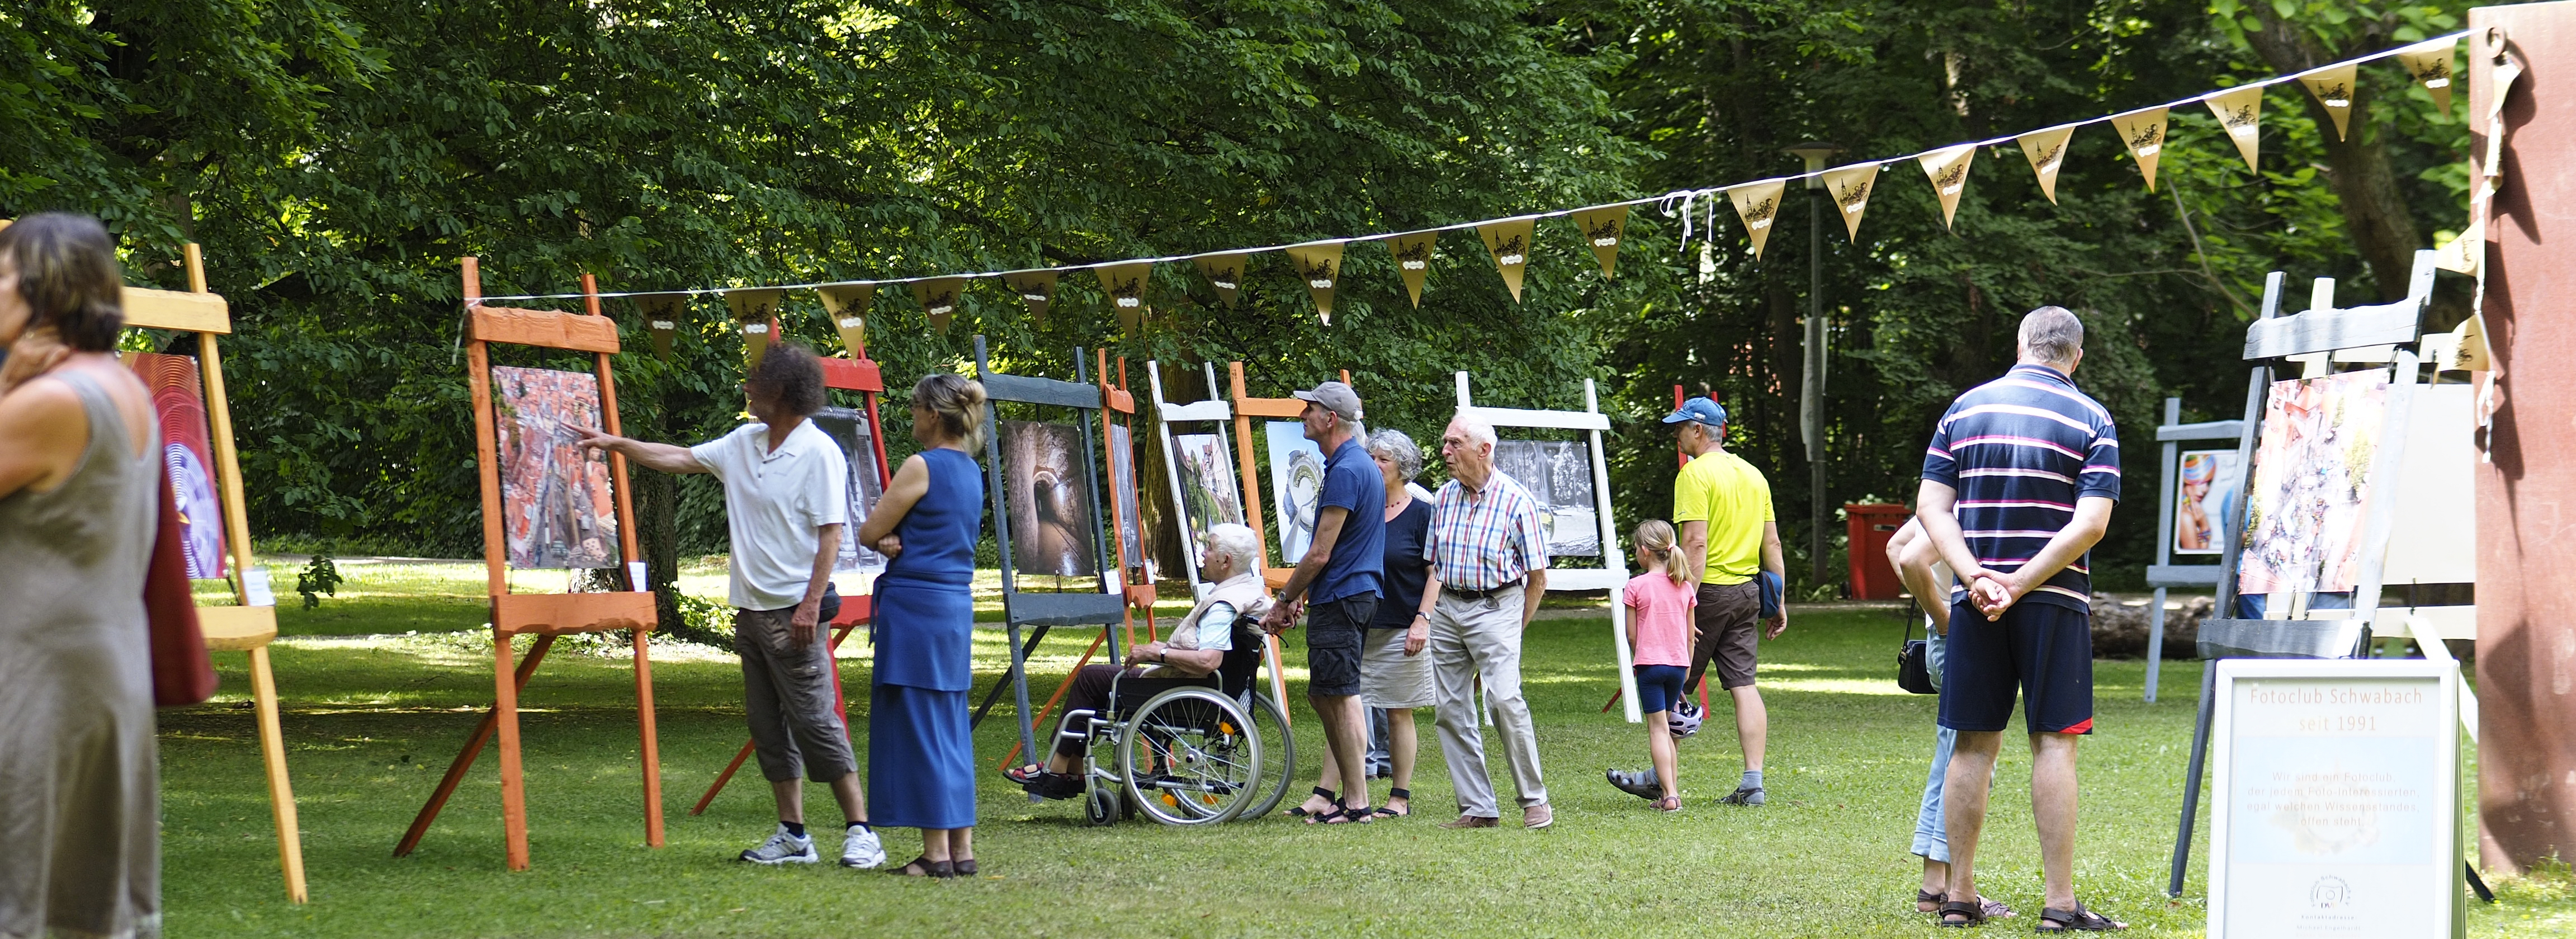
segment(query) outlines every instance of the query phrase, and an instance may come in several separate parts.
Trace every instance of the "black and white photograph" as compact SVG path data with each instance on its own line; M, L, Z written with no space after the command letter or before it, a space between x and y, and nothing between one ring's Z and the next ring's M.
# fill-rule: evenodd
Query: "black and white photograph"
M1584 557L1600 555L1598 511L1587 447L1579 442L1501 440L1493 452L1496 467L1523 485L1541 505L1542 519L1548 535L1548 554L1559 557Z

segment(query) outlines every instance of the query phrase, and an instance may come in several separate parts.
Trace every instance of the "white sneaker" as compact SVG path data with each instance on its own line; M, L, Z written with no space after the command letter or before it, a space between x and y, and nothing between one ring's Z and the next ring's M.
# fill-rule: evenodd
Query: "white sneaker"
M756 864L773 865L788 863L817 863L819 859L810 837L793 835L782 822L770 837L758 847L741 853L740 860Z
M879 867L886 861L886 854L877 833L869 829L853 827L847 829L839 865L859 869L871 869Z

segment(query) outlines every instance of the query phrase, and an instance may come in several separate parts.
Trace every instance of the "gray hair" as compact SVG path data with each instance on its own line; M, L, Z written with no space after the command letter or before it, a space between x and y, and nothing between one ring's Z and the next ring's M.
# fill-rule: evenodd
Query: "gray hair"
M1465 433L1470 442L1481 444L1489 448L1494 447L1499 440L1492 425L1483 419L1475 416L1468 410L1462 409L1453 417L1452 424Z
M2065 308L2051 305L2034 309L2025 316L2019 327L2017 341L2024 354L2039 361L2056 364L2070 363L2081 354L2084 328L2079 318Z
M1387 429L1375 432L1366 439L1366 450L1373 456L1382 456L1394 463L1400 477L1409 480L1421 474L1424 461L1419 447L1409 436L1398 430Z
M1202 564L1212 564L1220 557L1232 560L1231 569L1238 574L1254 570L1262 550L1262 545L1256 533L1245 524L1225 523L1212 527L1205 537L1207 548Z

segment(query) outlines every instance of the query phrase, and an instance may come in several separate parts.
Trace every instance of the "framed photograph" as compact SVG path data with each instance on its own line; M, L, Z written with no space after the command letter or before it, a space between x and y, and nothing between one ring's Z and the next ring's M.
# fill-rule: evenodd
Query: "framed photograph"
M2352 591L2357 580L2372 461L2386 417L2388 373L2380 369L2324 377L2274 382L2270 388L2255 458L2246 547L2241 557L2240 592L2249 594Z
M1101 525L1092 501L1092 482L1085 457L1081 427L1074 424L1003 420L1000 425L1005 503L1009 509L1013 558L1018 573L1066 576L1093 576L1099 573L1096 535Z
M609 465L603 452L578 448L579 428L599 429L602 425L597 380L588 373L496 366L491 369L496 391L494 402L500 475L503 492L505 544L509 566L518 569L555 568L588 569L615 567L618 560L618 536Z
M1581 442L1504 440L1498 442L1494 452L1495 467L1527 489L1540 505L1549 554L1554 557L1589 557L1601 554L1599 520L1588 449Z
M1126 565L1133 567L1147 566L1147 560L1142 549L1141 520L1139 516L1140 493L1136 484L1132 439L1128 427L1112 420L1108 430L1108 444L1109 472L1114 493L1113 502L1117 507L1117 530Z
M1172 444L1183 503L1180 507L1188 534L1188 549L1193 564L1203 564L1201 546L1205 535L1215 526L1221 524L1245 524L1246 520L1231 454L1219 434L1173 434Z
M827 407L808 418L836 443L847 461L847 523L834 568L837 573L882 573L889 559L873 550L859 544L855 533L883 495L883 486L877 472L877 462L871 428L864 414L852 408Z
M216 487L209 428L197 360L190 356L135 352L128 363L148 389L162 439L162 451L180 520L186 566L190 579L214 579L226 577L226 534Z
M2173 554L2215 556L2224 553L2221 538L2227 515L2242 497L2243 474L2236 450L2184 451L2180 454L2176 487Z
M1326 456L1314 442L1304 438L1304 424L1298 421L1268 421L1264 429L1268 449L1281 567L1296 566L1310 550L1323 483Z

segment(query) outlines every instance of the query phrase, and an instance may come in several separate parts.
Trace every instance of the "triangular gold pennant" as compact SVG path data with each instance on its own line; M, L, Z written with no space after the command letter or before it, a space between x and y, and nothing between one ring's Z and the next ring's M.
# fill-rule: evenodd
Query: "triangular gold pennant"
M823 285L818 291L836 330L853 358L865 359L865 319L878 285L872 282Z
M1523 217L1478 225L1477 229L1515 302L1521 300L1524 275L1534 234L1535 217Z
M2445 112L2449 112L2453 77L2453 54L2457 39L2444 39L2422 44L2399 53L2398 57L2408 71L2410 78L2425 87L2431 95L2437 108Z
M962 306L964 277L939 277L913 281L911 285L913 296L934 329L944 333L953 317Z
M1285 248L1300 279L1310 290L1322 322L1329 325L1339 268L1346 242L1335 240Z
M1857 230L1882 163L1871 162L1846 166L1825 171L1822 176L1829 197L1838 210L1846 225L1848 238L1856 244Z
M2312 93L2330 116L2336 129L2339 141L2345 138L2355 99L2357 64L2347 63L2300 75L2299 79Z
M1102 265L1092 268L1100 281L1102 290L1123 329L1133 334L1140 327L1146 307L1144 293L1150 278L1151 262L1124 262L1119 264Z
M1624 236L1624 228L1631 208L1628 204L1577 210L1571 215L1583 237L1586 245L1591 248L1601 266L1605 279L1613 278L1618 249Z
M2055 204L2054 186L2064 158L2073 126L2062 126L2023 134L2018 139L2018 143L2032 166L2044 196Z
M1023 302L1034 320L1044 323L1056 291L1059 273L1052 269L1011 271L1001 276L1005 287Z
M2147 188L2150 192L2154 191L2159 154L2165 141L2168 109L2163 106L2112 116L2111 121L2122 142L2136 161L2144 177Z
M673 344L679 320L685 312L689 298L687 293L654 293L637 295L634 299L645 319L657 357L665 361L673 358Z
M1436 247L1436 232L1417 232L1392 237L1387 239L1401 278L1407 289L1413 305L1418 308L1421 294Z
M745 340L745 371L757 365L774 339L771 333L785 291L782 287L727 291L724 295L732 315L740 327Z
M2220 122L2250 169L2258 172L2260 113L2262 102L2262 86L2250 85L2206 96L2203 100Z
M1956 208L1962 193L1976 149L1975 144L1963 144L1919 156L1918 162L1932 184L1943 211L1945 228L1953 227Z
M1236 306L1245 264L1248 253L1226 253L1198 257L1195 263L1201 274L1206 277L1217 292L1222 302L1230 309Z
M1786 185L1786 180L1775 179L1740 185L1726 190L1727 195L1745 226L1756 260L1760 259L1779 210Z

